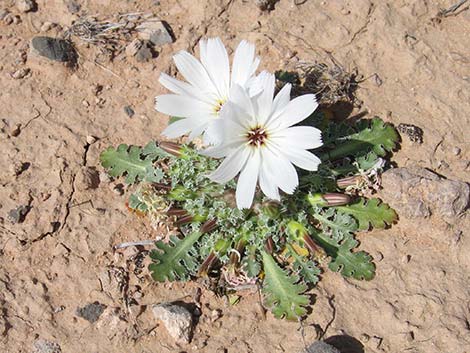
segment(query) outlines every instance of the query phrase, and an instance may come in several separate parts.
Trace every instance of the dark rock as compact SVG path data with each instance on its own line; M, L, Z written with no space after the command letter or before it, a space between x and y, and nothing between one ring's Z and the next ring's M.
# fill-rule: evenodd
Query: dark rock
M81 8L81 5L75 0L66 0L66 5L68 10L71 14L75 14L79 12Z
M315 342L307 348L306 353L341 353L338 349L333 346L322 341L319 341Z
M78 55L75 49L72 44L68 41L60 39L43 36L39 36L32 39L31 44L31 48L32 52L40 56L45 57L49 59L54 61L63 62L76 63Z
M150 41L153 45L157 46L161 46L165 44L169 44L173 42L173 37L170 29L168 24L162 21L157 18L151 18L141 24L136 28L139 33L140 38L146 41Z
M14 224L20 223L24 222L25 218L29 211L30 211L31 207L26 205L23 205L19 206L15 209L10 210L8 214L8 219Z
M255 4L263 11L269 11L274 10L275 4L275 3L279 1L280 0L255 0Z
M76 313L76 315L83 318L91 323L93 323L97 321L106 308L106 305L102 304L98 302L93 302L95 303L88 304L81 308L77 308Z
M135 112L132 108L131 106L126 106L124 107L124 111L128 116L128 117L132 118L135 114Z
M470 200L470 186L465 182L446 179L426 169L417 167L410 168L397 168L386 171L382 176L382 184L383 188L382 195L384 201L388 203L397 211L399 215L408 218L424 218L434 214L450 219L454 218L460 215L468 208Z

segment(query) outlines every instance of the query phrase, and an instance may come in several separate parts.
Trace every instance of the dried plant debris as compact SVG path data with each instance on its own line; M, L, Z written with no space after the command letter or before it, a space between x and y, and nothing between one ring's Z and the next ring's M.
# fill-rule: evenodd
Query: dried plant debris
M440 23L444 18L449 17L457 16L459 14L469 9L470 5L469 0L460 0L460 1L456 3L450 7L446 9L441 9L434 18L430 20L435 23Z
M64 35L67 40L76 37L87 43L100 47L103 52L115 56L124 51L126 47L137 35L141 37L142 28L148 29L158 26L154 32L158 30L158 33L150 33L145 32L145 34L153 38L152 36L164 37L167 41L160 41L159 44L171 43L172 39L171 32L167 25L150 13L130 13L126 14L119 14L110 19L101 19L96 16L87 16L81 17L68 28Z
M277 71L276 74L280 86L286 83L291 83L293 86L293 91L294 95L298 95L306 93L316 93L320 104L326 106L330 106L342 102L346 102L352 104L356 104L357 100L354 94L362 78L355 69L351 72L347 71L339 64L333 60L331 65L319 62L311 62L301 61L295 64L292 69Z

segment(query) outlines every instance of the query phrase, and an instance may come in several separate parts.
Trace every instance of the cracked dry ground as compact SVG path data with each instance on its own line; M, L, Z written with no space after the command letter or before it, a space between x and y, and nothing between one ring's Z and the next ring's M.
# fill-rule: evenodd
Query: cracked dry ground
M191 303L199 283L156 285L136 267L134 253L113 254L112 246L120 242L150 238L154 234L144 221L127 212L124 204L128 191L121 195L114 189L117 184L98 179L100 151L112 143L143 144L158 137L167 119L153 110L154 96L164 91L157 81L160 71L175 73L170 54L180 49L194 49L200 36L220 36L232 50L242 38L254 41L262 58L262 69L277 70L297 61L327 60L328 52L348 69L357 68L365 77L374 74L381 79L365 79L356 94L363 103L350 114L378 115L392 123L412 123L424 129L424 144L414 144L403 135L402 149L392 157L398 166L423 166L453 179L468 180L470 96L470 53L467 40L470 34L470 10L437 22L431 20L441 8L451 7L452 1L399 0L370 2L366 0L324 1L308 0L296 7L291 0L281 0L272 12L260 12L252 1L162 0L158 6L155 1L77 1L86 12L109 17L118 12L152 11L171 25L177 41L159 49L159 57L142 64L121 56L110 63L98 55L98 50L75 41L80 54L79 66L74 72L56 64L40 62L29 54L24 65L19 57L45 20L67 27L73 19L64 1L38 0L38 12L21 14L21 24L0 24L0 164L0 346L2 352L32 352L34 340L43 339L58 343L64 352L177 352L299 352L304 345L299 324L260 315L257 294L245 294L239 304L231 307L208 290L202 290L202 314L191 345L178 348L144 305L177 298ZM403 218L389 230L357 235L363 249L374 255L378 274L372 282L356 282L328 272L313 293L317 301L302 327L306 342L312 342L322 331L325 337L344 334L358 339L366 352L470 352L470 258L469 216L465 215L448 223L433 215L428 219L408 220ZM94 325L76 315L77 308L96 301L109 306ZM22 223L12 223L8 213L19 206L29 207ZM31 69L24 78L14 79L10 74L23 67ZM223 316L212 323L211 311L220 308ZM131 105L137 114L129 119L123 107ZM14 10L13 1L3 1L0 5ZM123 297L134 299L134 305L126 306ZM87 136L95 136L99 139L91 145ZM131 283L121 285L127 275ZM96 85L103 87L97 96Z

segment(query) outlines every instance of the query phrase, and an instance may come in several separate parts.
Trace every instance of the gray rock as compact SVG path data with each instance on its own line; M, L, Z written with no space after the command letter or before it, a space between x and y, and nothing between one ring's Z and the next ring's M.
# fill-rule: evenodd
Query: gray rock
M465 182L446 179L426 169L417 167L410 168L397 168L386 171L382 176L382 184L383 188L382 195L384 201L388 203L397 211L400 216L412 219L429 217L432 213L449 220L459 216L468 208L470 200L470 186Z
M29 211L30 211L31 207L27 205L21 205L16 208L9 211L8 214L8 219L9 219L11 223L15 224L24 222L25 218Z
M27 12L34 11L37 9L37 5L35 1L33 0L16 0L16 6L19 11L22 12L26 13Z
M185 308L179 305L168 303L161 303L163 304L154 305L153 310L154 316L159 320L161 320L169 333L178 343L190 343L192 337L193 325L193 321L192 314Z
M149 47L148 42L146 42L139 48L135 56L136 60L139 62L146 62L153 58L153 53L151 48Z
M78 57L77 53L75 49L71 43L65 40L49 37L43 36L39 36L33 38L31 42L31 51L32 53L49 59L54 61L75 63Z
M91 323L93 323L97 321L106 308L106 305L102 304L98 302L93 302L95 303L88 304L81 308L77 308L76 313L76 315L83 318Z
M68 10L71 14L75 14L79 12L81 8L81 5L75 0L66 0L66 5Z
M151 18L136 27L140 38L144 40L149 41L156 46L163 46L161 45L172 43L173 39L168 29L166 24L160 20L156 18Z
M305 352L308 353L341 353L338 349L333 346L322 341L318 341L316 342L315 342L307 348Z
M33 349L32 353L62 353L62 351L60 345L54 342L49 341L41 339L39 339L34 342Z

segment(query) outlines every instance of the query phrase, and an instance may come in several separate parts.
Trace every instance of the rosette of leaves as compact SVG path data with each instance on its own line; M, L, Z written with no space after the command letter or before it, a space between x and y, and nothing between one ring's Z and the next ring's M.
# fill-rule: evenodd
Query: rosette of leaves
M152 262L149 268L155 281L188 280L195 277L209 275L224 278L227 288L259 284L265 297L265 304L277 318L298 319L305 315L310 301L306 291L316 285L322 272L327 268L344 276L360 280L371 280L375 274L375 266L370 255L361 250L356 250L359 244L354 233L372 228L384 228L396 221L397 215L389 206L377 199L368 199L343 194L337 181L345 177L352 178L375 165L378 158L385 158L398 144L398 135L393 127L376 118L350 126L338 126L327 119L327 115L321 113L311 117L311 121L324 128L325 144L320 152L323 164L318 172L300 174L300 186L293 195L285 195L280 203L270 201L258 193L250 210L237 210L234 200L235 181L219 186L205 177L219 165L219 161L200 155L191 145L173 146L170 150L153 142L144 147L120 145L117 149L109 148L101 154L102 165L112 177L125 177L126 183L137 184L137 191L130 196L129 207L144 213L156 207L150 202L159 198L147 197L151 189L169 205L168 216L180 230L180 234L165 241L157 241L150 255ZM145 198L139 189L145 186Z

